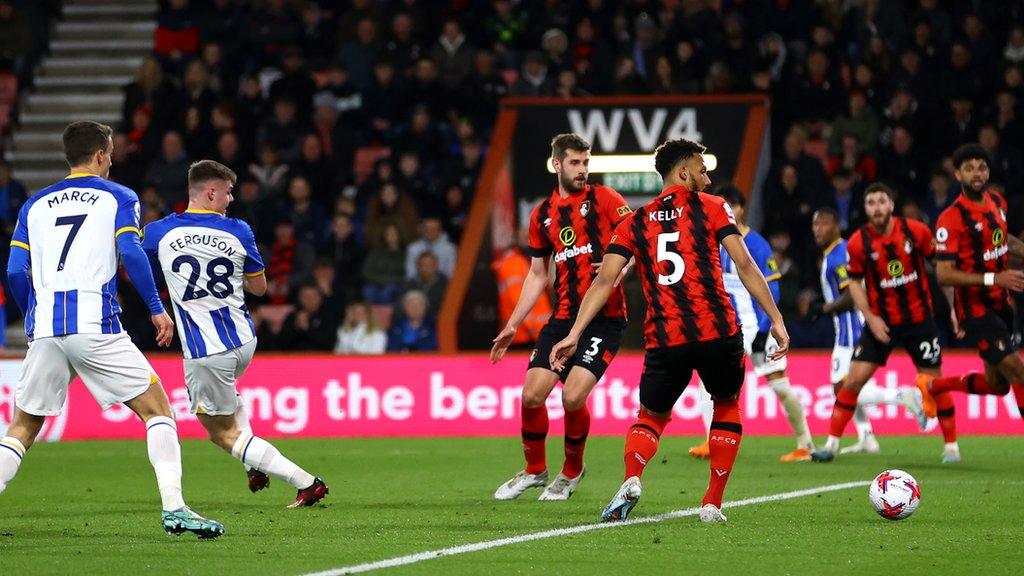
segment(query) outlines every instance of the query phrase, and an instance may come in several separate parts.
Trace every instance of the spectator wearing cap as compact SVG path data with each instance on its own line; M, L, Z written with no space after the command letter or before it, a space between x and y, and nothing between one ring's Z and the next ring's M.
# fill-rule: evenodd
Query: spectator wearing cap
M442 33L439 38L431 53L432 60L436 63L441 84L447 91L454 91L459 87L472 70L475 53L474 48L470 46L458 20L454 18L450 18L444 22Z
M306 61L301 48L297 46L290 46L284 50L282 59L283 65L283 75L271 84L269 95L272 101L277 101L286 97L292 100L295 104L297 118L307 120L311 117L313 96L317 89L316 84L306 69Z
M298 111L295 101L289 97L281 95L273 104L273 113L272 117L264 121L257 134L257 141L270 144L279 154L281 161L288 163L296 161L299 156L302 135L309 131L306 120L298 115Z
M644 12L637 16L634 23L634 38L629 50L629 55L634 63L634 68L639 76L646 80L654 76L657 58L661 55L661 49L658 40L658 26L654 18Z
M497 70L495 55L485 50L481 50L475 53L473 72L466 77L457 92L458 109L461 115L468 117L474 125L488 131L495 121L500 99L509 94L509 88Z
M516 97L535 97L550 96L553 91L554 84L548 73L548 67L542 54L536 51L532 51L525 56L520 75L510 89L510 95Z
M365 90L370 86L373 79L374 63L378 61L381 55L381 50L378 38L377 23L373 17L363 15L356 24L354 34L347 34L343 32L339 37L347 40L342 43L337 54L337 58L347 69L354 87L360 90Z
M365 106L369 122L369 135L371 139L383 142L408 114L408 99L409 95L401 78L397 77L394 63L386 59L380 59L373 66L373 80L365 92Z

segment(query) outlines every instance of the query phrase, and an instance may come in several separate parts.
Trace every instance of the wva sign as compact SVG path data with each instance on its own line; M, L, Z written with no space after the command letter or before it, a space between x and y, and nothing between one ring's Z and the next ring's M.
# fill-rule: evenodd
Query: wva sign
M618 154L623 147L620 143L625 141L641 150L653 150L657 145L666 140L683 138L700 142L703 138L697 123L697 109L693 107L673 108L662 107L650 108L631 107L606 109L598 108L571 108L566 111L567 120L571 131L581 135L593 144L595 153Z

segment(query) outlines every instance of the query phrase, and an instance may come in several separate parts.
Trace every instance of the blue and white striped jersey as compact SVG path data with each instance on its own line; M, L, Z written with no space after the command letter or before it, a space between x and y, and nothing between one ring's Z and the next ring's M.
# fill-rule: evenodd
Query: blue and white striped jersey
M743 330L768 331L771 323L767 315L761 307L753 298L742 283L734 262L724 246L720 246L720 257L723 274L723 282L732 302ZM781 275L776 264L768 241L756 231L746 228L743 234L744 242L755 263L762 272L776 302L779 298L778 281Z
M822 293L825 301L830 303L839 298L850 281L847 270L849 258L845 241L841 237L824 250L820 277ZM856 345L863 328L864 318L855 308L833 315L833 320L836 346L851 347Z
M43 189L31 197L21 208L11 245L29 251L32 281L24 327L30 339L77 334L116 334L122 331L118 316L121 310L116 298L116 278L118 266L117 236L127 233L139 234L139 204L137 195L128 188L91 174L72 174L62 181Z
M252 230L246 222L209 211L191 210L181 214L173 214L146 226L142 246L165 278L174 307L179 335L185 358L200 358L238 348L255 338L255 330L245 305L243 289L244 275L256 276L263 273L264 265L256 246Z

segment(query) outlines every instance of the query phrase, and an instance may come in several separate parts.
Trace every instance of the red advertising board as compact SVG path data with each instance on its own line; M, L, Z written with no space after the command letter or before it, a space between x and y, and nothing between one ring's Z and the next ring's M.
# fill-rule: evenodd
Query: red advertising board
M528 357L513 355L492 366L485 355L355 357L258 354L238 387L258 434L270 437L484 436L514 436L519 434L519 395ZM46 440L145 438L144 428L127 408L119 405L103 412L77 380L70 390L63 415L49 419L42 435ZM638 405L638 382L643 356L632 353L617 357L588 400L592 415L592 435L621 435L630 424ZM827 352L790 354L788 374L806 409L812 432L819 436L826 433L834 395L828 382L830 356ZM1024 429L1012 397L972 397L957 395L958 429L964 434L1021 434ZM766 383L748 372L741 401L745 434L785 435L791 431L776 397ZM204 437L202 428L188 412L189 400L183 383L181 358L158 356L151 359L173 404L181 437ZM668 434L699 434L703 432L694 380L675 408ZM884 406L870 409L878 433L918 433L915 421L900 407ZM0 433L10 419L20 360L0 361ZM912 382L914 371L908 357L895 355L876 375L880 386L895 386ZM981 361L973 354L955 353L945 356L944 371L951 374L981 369ZM553 434L560 434L562 413L557 388L549 402Z

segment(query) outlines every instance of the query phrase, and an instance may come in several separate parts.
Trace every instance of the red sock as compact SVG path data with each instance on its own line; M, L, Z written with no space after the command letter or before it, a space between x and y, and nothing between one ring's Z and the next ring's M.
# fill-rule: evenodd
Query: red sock
M945 443L957 442L956 423L953 396L947 392L935 396L939 424L942 431Z
M524 405L521 409L522 427L522 438L524 454L527 464L525 470L527 474L537 474L546 470L546 436L548 432L549 422L546 406L542 405L535 408L531 408Z
M728 482L739 448L742 435L741 420L738 399L729 400L714 400L713 418L710 427L709 438L710 460L710 480L702 505L710 503L720 508L722 503L725 488Z
M1024 383L1011 384L1011 389L1013 393L1022 419L1024 419Z
M852 418L856 408L858 392L842 388L836 393L836 398L831 417L829 435L841 438L847 425Z
M624 459L625 463L625 479L635 476L640 478L647 464L657 451L660 437L670 419L661 419L641 409L638 414L638 420L627 430Z
M933 395L937 395L943 392L961 392L978 395L1001 395L991 389L983 373L970 373L964 375L939 378L934 379L929 386L929 390Z
M565 433L564 446L565 460L562 471L564 475L570 478L575 478L581 474L584 466L583 457L591 420L589 409L585 405L577 410L565 412Z

